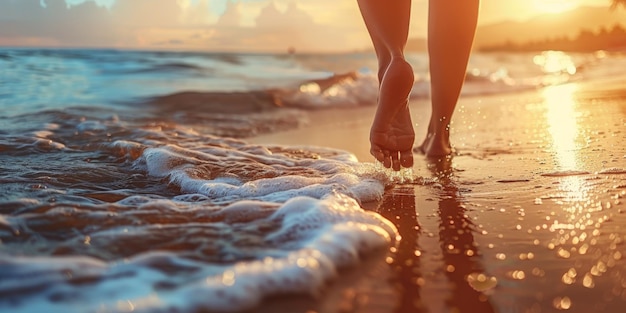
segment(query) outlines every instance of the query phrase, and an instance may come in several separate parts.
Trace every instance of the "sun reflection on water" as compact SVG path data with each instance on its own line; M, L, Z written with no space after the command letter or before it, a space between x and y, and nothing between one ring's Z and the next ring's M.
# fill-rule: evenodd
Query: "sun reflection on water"
M571 56L561 51L545 51L533 57L533 61L536 65L540 66L545 73L567 73L571 75L575 74L578 71Z
M572 57L564 52L560 51L543 51L542 53L534 56L532 61L535 65L539 66L542 72L549 75L543 77L543 85L554 85L568 82L576 74L578 70Z
M560 183L560 189L567 194L566 196L567 200L572 201L578 200L583 201L586 197L587 184L583 177L573 174L578 173L584 173L583 169L584 165L579 154L582 145L579 139L581 131L578 121L577 104L574 98L574 94L578 88L578 84L568 84L566 85L552 86L544 89L543 94L547 108L546 114L547 130L551 138L551 151L555 156L555 160L558 172L562 173Z
M553 149L556 154L558 162L562 170L574 170L578 168L579 164L576 151L581 147L577 143L577 138L579 134L579 126L577 121L576 104L574 97L574 93L578 87L576 84L566 84L568 85L555 86L544 88L543 95L547 105L547 110L546 114L548 126L548 131L552 138L552 145Z
M549 151L554 157L555 172L553 176L557 178L558 188L545 197L554 201L559 209L551 211L546 218L547 229L555 236L548 242L547 247L556 258L572 260L574 265L563 270L558 276L559 281L564 285L588 290L611 283L606 277L610 270L618 264L623 256L618 247L623 241L619 235L607 232L604 225L612 219L611 205L602 200L596 187L600 178L590 170L588 160L583 157L582 151L586 145L583 136L586 131L585 119L579 111L579 104L574 96L578 88L577 83L547 87L542 93L546 107L545 116L547 136L550 140ZM564 294L554 298L553 307L564 311L580 303ZM623 290L619 288L616 297L620 297ZM626 285L621 283L622 288Z

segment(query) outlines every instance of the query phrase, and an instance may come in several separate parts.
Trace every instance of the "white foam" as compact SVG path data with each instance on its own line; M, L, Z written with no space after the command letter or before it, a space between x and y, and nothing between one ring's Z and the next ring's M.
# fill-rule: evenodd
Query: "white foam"
M239 199L255 199L273 202L282 202L299 195L320 198L334 191L344 193L364 202L380 199L384 191L384 182L373 178L378 174L378 168L352 161L354 156L336 156L332 158L312 158L296 159L286 154L256 155L249 154L230 148L212 148L211 154L203 152L192 152L171 146L145 149L139 163L144 164L149 174L158 177L167 177L171 183L180 187L181 191L187 194L200 194L216 201L231 201ZM232 170L236 170L240 167L258 167L275 174L284 174L277 177L263 178L256 178L252 172L238 171L239 176L232 176ZM204 170L208 165L217 168L213 171ZM221 161L215 158L214 153L222 157ZM224 167L214 164L217 162L225 163ZM310 170L318 170L317 174L312 174ZM226 164L234 160L230 165Z
M254 307L268 296L287 293L317 294L328 280L336 275L339 268L358 262L360 256L373 250L390 246L397 232L394 226L377 214L364 211L354 199L341 194L330 194L320 200L308 197L295 197L282 204L247 200L237 202L216 212L224 217L222 221L231 225L264 221L277 223L280 227L266 236L264 241L273 249L269 255L255 260L242 260L229 265L214 265L183 259L171 253L148 252L129 259L106 263L89 257L10 258L0 259L1 267L0 293L15 290L31 290L40 286L49 286L42 292L23 297L8 307L13 312L26 312L46 308L46 312L82 312L89 311L120 312L130 308L138 312L194 311L200 309L215 311L240 311ZM198 269L187 276L169 276L159 268L168 267L188 267ZM176 209L178 203L168 200L147 201L139 210L146 206ZM165 282L171 284L172 288L160 289L156 286ZM74 286L68 282L82 280L91 281ZM108 232L101 235L110 236L115 234ZM229 227L225 224L220 227L225 230Z
M368 104L373 104L372 100L377 98L378 83L376 76L371 74L368 75L360 74L353 79L346 79L324 90L323 91L317 83L312 82L301 85L298 91L284 96L283 100L287 102L302 107L315 108L353 106Z
M115 203L115 211L107 214L111 226L92 226L89 235L91 243L102 243L138 240L152 236L171 239L173 234L184 234L192 247L182 252L145 249L123 258L104 261L88 257L40 257L0 258L0 294L21 290L20 296L10 304L0 304L0 308L19 313L43 310L47 312L104 312L239 311L252 308L269 296L287 293L315 294L343 267L356 263L363 254L388 247L396 240L397 231L393 225L378 214L361 208L360 202L380 200L390 179L373 164L359 163L351 153L316 147L268 147L248 145L241 141L209 137L204 142L181 145L157 145L148 141L137 143L123 140L102 144L102 148L133 161L134 166L180 190L179 195L169 198L158 195L132 195ZM75 219L90 219L102 212L81 209ZM211 244L195 246L194 240L209 240ZM204 255L203 248L217 249L215 254ZM199 231L182 232L183 227ZM132 245L119 244L128 250ZM198 254L201 259L189 258ZM48 211L53 215L63 212Z

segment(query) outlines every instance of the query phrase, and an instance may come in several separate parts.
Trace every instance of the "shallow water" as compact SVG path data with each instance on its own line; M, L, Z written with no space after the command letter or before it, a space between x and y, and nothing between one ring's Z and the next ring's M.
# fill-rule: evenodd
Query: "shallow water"
M453 134L460 154L447 166L418 162L414 172L395 177L345 151L321 147L256 145L237 139L301 126L307 122L306 108L364 105L350 100L355 92L371 100L375 97L371 55L313 56L219 55L105 51L1 50L0 102L4 109L0 123L0 308L16 312L148 311L233 310L257 308L264 297L290 293L323 295L328 279L344 277L344 268L369 255L391 254L382 259L407 293L400 291L401 309L431 310L481 306L498 312L514 306L520 311L545 312L571 307L609 312L623 301L623 258L618 254L624 241L622 199L625 184L623 94L568 89L571 84L508 98L514 101L483 106L479 98L459 108ZM558 76L566 81L608 76L625 58L591 55L569 56L576 64L587 64L584 71L566 75L513 69L528 55L494 56L476 56L468 94L481 94L535 88ZM603 302L579 303L579 293L590 288ZM424 56L413 56L416 71L424 78ZM414 97L424 97L425 80L417 80ZM358 74L327 80L333 74L353 71ZM481 125L484 119L492 120L491 129ZM559 286L548 290L543 283Z
M69 110L40 114L38 120L25 116L30 126L20 132L14 131L2 139L1 172L2 189L0 216L0 293L3 307L14 312L30 312L45 308L48 312L125 311L128 305L139 311L193 310L198 308L237 310L253 307L265 296L287 292L310 293L318 289L341 268L357 261L360 255L375 249L384 249L395 240L395 227L375 213L363 211L358 202L380 199L389 180L371 164L360 163L349 153L323 148L298 148L251 145L235 139L206 135L182 126L127 121L116 116L101 119Z

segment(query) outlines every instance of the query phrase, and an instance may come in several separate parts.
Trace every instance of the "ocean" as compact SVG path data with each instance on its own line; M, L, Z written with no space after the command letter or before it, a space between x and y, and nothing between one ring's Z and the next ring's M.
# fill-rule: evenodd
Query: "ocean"
M330 279L341 274L341 269L359 261L360 256L395 245L399 234L393 223L374 212L362 209L363 203L381 200L386 188L398 183L421 184L424 180L407 172L394 177L369 160L358 160L352 153L327 147L264 145L249 144L244 140L252 136L297 128L308 123L307 113L328 108L374 106L377 94L376 59L371 53L319 54L254 54L97 50L1 48L0 53L0 293L0 310L10 312L138 312L240 311L256 307L264 298L287 293L314 294ZM462 97L513 93L572 82L602 80L621 73L626 65L626 54L615 52L577 54L549 51L541 53L475 53L470 61ZM411 98L428 99L428 56L423 53L411 53L406 56L414 67L416 79Z

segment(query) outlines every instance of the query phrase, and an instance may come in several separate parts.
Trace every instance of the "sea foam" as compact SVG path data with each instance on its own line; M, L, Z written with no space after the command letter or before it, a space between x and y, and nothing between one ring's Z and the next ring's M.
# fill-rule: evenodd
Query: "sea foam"
M197 135L179 128L177 138L191 137L196 140L174 142L156 138L163 135L163 130L146 130L141 137L100 143L100 149L126 159L136 171L145 173L168 185L174 196L132 194L114 203L75 208L51 207L45 212L51 228L73 227L78 236L71 235L47 256L26 253L18 256L0 255L0 294L11 301L0 301L0 308L16 312L103 312L240 311L255 307L268 296L297 293L317 296L325 284L337 275L339 269L359 262L360 257L374 250L387 248L397 242L397 231L393 224L375 212L363 210L360 203L380 200L391 179L375 164L358 162L351 153L325 148L251 145L239 140ZM16 216L7 221L12 225L28 224L30 216ZM56 257L53 251L73 251Z

